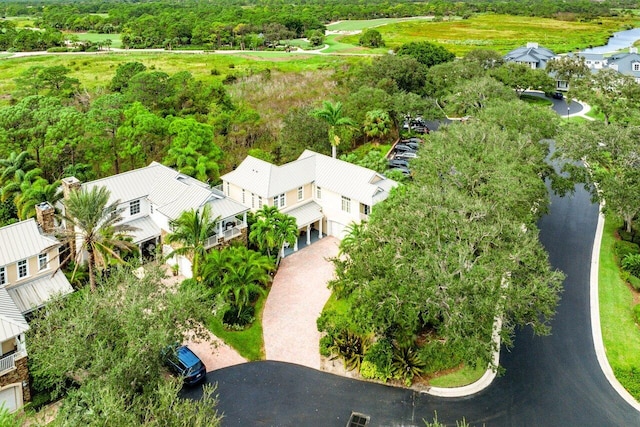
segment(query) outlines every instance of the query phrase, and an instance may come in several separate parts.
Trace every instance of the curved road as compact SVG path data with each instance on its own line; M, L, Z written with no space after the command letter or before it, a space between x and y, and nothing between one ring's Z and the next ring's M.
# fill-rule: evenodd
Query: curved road
M502 352L501 363L506 370L505 375L496 379L491 386L476 395L463 398L444 399L386 386L358 381L294 365L275 362L249 363L211 372L207 377L208 382L218 384L219 408L225 415L223 426L345 426L352 411L370 415L372 426L423 426L423 419L431 420L436 410L440 421L453 424L464 417L472 426L625 426L640 425L640 413L627 404L612 388L603 374L595 356L590 325L589 276L592 246L597 221L598 207L591 203L589 194L581 187L576 187L575 195L562 198L552 197L550 213L540 220L541 240L547 249L553 266L564 271L567 277L557 315L553 322L553 335L545 337L533 337L530 329L526 328L517 333L514 349ZM186 396L197 398L200 393L199 388L185 391Z

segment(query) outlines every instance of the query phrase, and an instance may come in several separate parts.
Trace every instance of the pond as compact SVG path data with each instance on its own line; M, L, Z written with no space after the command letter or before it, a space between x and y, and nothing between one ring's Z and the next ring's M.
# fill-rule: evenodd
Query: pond
M610 53L622 50L632 46L635 41L640 40L640 28L628 30L614 33L612 37L608 41L607 45L590 48L584 50L583 53L594 53L599 54Z

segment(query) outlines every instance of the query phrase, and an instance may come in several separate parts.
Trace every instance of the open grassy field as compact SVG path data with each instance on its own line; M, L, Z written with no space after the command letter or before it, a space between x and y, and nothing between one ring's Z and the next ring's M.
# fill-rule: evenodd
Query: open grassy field
M122 47L121 39L119 34L108 34L88 33L65 33L68 34L72 34L78 36L79 40L85 40L89 41L93 43L100 42L108 39L112 41L111 47L118 48Z
M640 379L637 374L633 375L627 375L634 368L640 374L640 327L634 321L632 309L635 304L633 291L621 280L614 253L615 233L617 227L621 226L621 222L608 218L605 224L600 252L599 289L600 311L602 334L608 360L618 379L624 387L632 393L636 399L640 401Z
M60 65L68 67L71 71L70 76L78 79L89 90L107 86L114 75L118 65L128 62L137 61L142 63L149 69L159 70L172 74L179 71L188 70L198 79L207 82L220 81L228 74L243 75L257 74L266 69L273 71L291 72L310 71L336 67L346 61L359 60L355 58L279 52L245 52L234 54L145 52L108 52L104 51L97 54L72 54L32 56L0 59L0 97L11 93L15 88L14 80L31 66L53 66Z
M414 20L423 21L432 20L434 17L409 17L405 18L387 18L364 20L348 20L335 22L327 25L326 27L328 31L359 31L368 28L372 28L395 23L409 21L416 21Z
M7 17L3 19L13 21L17 28L33 27L34 25L34 17L30 16L15 16L13 17Z
M430 22L423 20L409 21L385 25L378 28L388 47L393 48L412 41L428 41L440 44L457 55L462 56L472 49L483 48L495 50L503 54L528 42L537 42L541 45L559 53L605 44L608 38L613 32L621 30L626 25L637 24L637 19L602 19L591 22L569 22L543 18L487 14L483 14L464 20L437 22ZM341 36L336 40L344 44L357 44L358 35Z

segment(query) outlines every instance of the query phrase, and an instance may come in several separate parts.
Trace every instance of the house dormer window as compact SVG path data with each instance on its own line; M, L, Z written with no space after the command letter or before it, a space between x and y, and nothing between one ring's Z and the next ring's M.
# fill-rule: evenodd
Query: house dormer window
M298 201L302 201L304 197L304 189L301 185L301 187L298 187L297 192L297 197Z
M28 269L27 260L22 260L17 262L17 265L18 279L20 279L24 278L28 276Z
M38 266L39 270L43 270L48 268L48 262L49 262L47 253L43 253L38 255Z
M135 200L130 202L130 215L132 216L137 214L140 213L140 200Z
M281 208L285 207L286 203L285 198L285 194L279 194L281 195L274 196L274 206L280 208Z
M634 71L640 71L640 62L634 62L632 65L633 72Z
M6 270L4 266L0 267L0 285L4 285L7 283L6 274Z

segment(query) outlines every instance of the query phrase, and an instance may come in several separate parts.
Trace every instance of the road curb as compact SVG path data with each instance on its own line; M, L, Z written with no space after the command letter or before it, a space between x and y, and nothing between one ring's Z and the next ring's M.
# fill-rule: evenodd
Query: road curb
M606 353L602 337L599 306L599 283L598 279L599 273L599 260L601 244L605 220L602 210L602 205L600 205L598 221L593 246L590 276L590 302L592 334L594 346L598 362L600 365L601 369L608 381L617 393L635 409L640 411L640 404L635 399L620 383L615 376L606 356Z

